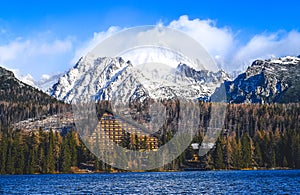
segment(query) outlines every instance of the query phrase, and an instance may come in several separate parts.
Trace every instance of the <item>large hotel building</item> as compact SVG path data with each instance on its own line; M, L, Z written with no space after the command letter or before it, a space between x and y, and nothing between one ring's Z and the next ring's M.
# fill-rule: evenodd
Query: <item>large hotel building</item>
M117 144L122 146L122 142L130 140L130 144L135 145L135 150L157 150L158 146L158 139L151 135L146 133L142 130L126 121L106 111L102 116L92 136L94 144L98 144L103 147L108 147L113 145L113 142ZM109 139L109 142L106 141Z

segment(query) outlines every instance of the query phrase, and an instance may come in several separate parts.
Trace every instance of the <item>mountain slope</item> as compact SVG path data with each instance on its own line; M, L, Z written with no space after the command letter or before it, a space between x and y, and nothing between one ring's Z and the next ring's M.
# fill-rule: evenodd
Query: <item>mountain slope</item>
M51 76L43 76L45 77L38 81L33 82L35 83L33 84L38 87L37 88L42 90L44 92L48 93L51 89L54 84L57 83L57 82L62 75L63 77L63 73L57 73L59 74L55 74Z
M0 67L0 123L0 127L7 127L15 122L30 118L40 117L44 115L52 114L57 113L61 111L66 109L68 107L63 102L59 101L43 92L22 82L16 78L12 72Z
M111 100L112 97L119 97L126 102L137 99L142 100L146 98L159 99L179 97L188 99L203 98L208 98L214 91L224 80L229 79L228 75L222 71L215 73L204 70L197 71L185 64L180 64L175 68L164 66L161 64L151 64L141 67L134 67L129 61L125 62L122 58L95 57L90 54L83 58L67 73L59 79L58 83L54 85L51 91L51 95L59 99L69 103L85 97L87 99L89 94L96 94L92 97L96 100Z
M2 101L15 102L33 102L41 104L46 104L45 102L49 103L50 102L55 102L56 100L52 97L33 87L22 82L16 78L12 72L1 67L0 68L0 100Z
M243 102L252 103L277 103L300 102L300 58L296 57L288 57L283 58L266 60L258 60L254 61L252 65L247 69L245 73L241 74L233 81L228 81L224 82L227 94L228 101L232 103L245 103Z
M121 58L96 58L90 54L79 60L77 64L64 75L60 77L58 82L55 84L50 92L50 94L58 99L62 100L66 102L72 102L73 99L77 99L82 98L83 95L88 94L96 94L100 90L110 84L123 70L125 68L132 65L128 62L126 62Z

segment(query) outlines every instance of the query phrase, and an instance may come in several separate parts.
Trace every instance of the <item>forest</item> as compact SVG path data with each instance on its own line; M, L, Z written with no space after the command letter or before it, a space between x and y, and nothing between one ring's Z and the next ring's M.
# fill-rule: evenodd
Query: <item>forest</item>
M295 103L293 104L228 104L227 109L224 127L213 148L204 156L199 159L206 170L233 169L264 169L279 168L300 169L300 104ZM38 130L39 131L25 131L12 128L14 127L6 126L6 121L1 123L0 140L0 174L7 174L57 173L70 173L74 168L87 169L91 171L112 171L116 169L102 162L87 149L82 141L76 129L66 132ZM156 171L177 170L181 170L186 167L186 161L192 158L194 153L193 149L189 147L177 158L172 162L156 170ZM201 103L201 110L200 117L202 123L206 123L209 118L209 112L212 103ZM199 129L199 130L193 141L201 144L205 130L205 125ZM160 138L160 145L162 145L172 138L172 134L163 134ZM130 145L139 150L142 144L141 144L136 141ZM63 106L57 105L53 112L57 112ZM52 109L50 105L44 110ZM124 144L127 139L120 144Z

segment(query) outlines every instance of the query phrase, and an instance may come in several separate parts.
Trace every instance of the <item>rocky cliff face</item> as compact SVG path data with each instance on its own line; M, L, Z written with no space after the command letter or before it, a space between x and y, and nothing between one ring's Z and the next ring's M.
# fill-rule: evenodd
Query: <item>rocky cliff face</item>
M121 58L110 58L87 55L78 62L74 67L61 77L51 90L51 95L68 103L81 98L87 94L94 94L93 98L96 100L111 100L112 97L120 97L125 102L137 100L142 101L146 99L170 99L177 97L188 99L196 99L218 101L223 101L221 97L227 96L227 101L233 103L277 103L300 102L300 60L299 56L265 60L256 60L252 64L245 72L237 76L235 80L231 81L228 75L224 71L212 72L205 70L195 70L187 64L180 63L176 66L169 68L158 66L145 67L141 71L128 61L125 61ZM219 86L220 90L215 91ZM220 87L221 83L224 84Z
M265 60L258 60L254 61L252 65L247 69L245 73L241 74L233 81L225 81L224 85L225 85L228 101L232 103L275 103L300 102L300 57L284 57L284 58Z
M185 64L180 64L176 67L169 67L158 64L152 64L148 67L136 67L129 61L125 61L119 57L115 58L101 57L87 55L78 62L72 69L59 79L59 80L53 87L50 93L53 96L68 103L87 97L97 100L110 100L114 97L118 97L124 102L132 101L138 99L142 101L145 99L171 99L177 97L188 99L207 98L214 92L217 87L230 77L223 71L213 72L202 70L196 70Z

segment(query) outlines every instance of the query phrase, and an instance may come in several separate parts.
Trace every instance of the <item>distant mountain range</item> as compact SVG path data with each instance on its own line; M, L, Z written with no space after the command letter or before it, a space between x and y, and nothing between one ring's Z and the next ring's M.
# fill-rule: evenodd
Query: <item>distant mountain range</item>
M87 55L78 62L73 68L60 78L58 82L53 87L49 94L68 103L81 98L90 94L95 94L94 100L109 100L114 96L121 97L123 101L139 99L161 99L178 97L182 98L191 99L201 98L208 99L219 85L230 78L224 71L212 72L204 70L197 71L185 64L178 64L176 68L154 64L140 69L133 66L130 61L125 61L120 57L115 58L101 57L95 57L91 55Z
M254 61L250 67L243 73L238 76L234 81L225 81L224 85L226 89L227 94L228 102L235 103L281 103L300 102L300 57L288 57L290 56L282 58L265 60L258 60Z
M81 97L85 94L95 94L95 100L99 100L110 99L113 94L124 98L124 102L130 99L143 98L161 99L159 98L171 98L177 96L182 98L193 99L197 98L207 100L214 94L218 94L217 87L226 88L227 102L236 103L275 103L300 102L300 57L287 57L275 59L261 60L256 60L244 73L240 74L232 81L225 71L212 72L204 70L197 71L186 64L180 64L173 70L166 70L165 68L155 67L149 68L142 72L137 69L133 69L133 65L129 61L125 62L122 58L106 58L87 56L79 60L75 67L62 76L50 91L51 95L59 99L69 103L73 100ZM168 78L163 78L163 82L159 79L163 76ZM164 73L170 72L174 74Z
M123 101L127 101L149 99L159 99L179 97L189 99L197 99L209 100L212 95L222 88L226 88L227 102L236 103L277 103L300 102L300 57L287 57L275 59L261 60L256 60L252 64L244 73L239 74L233 81L225 71L212 72L205 70L196 70L186 64L179 63L175 68L162 68L157 66L143 67L143 71L135 66L129 61L125 61L120 57L112 58L87 55L79 60L76 65L64 74L56 75L34 84L52 96L67 103L77 100L86 95L96 94L92 97L96 100L108 100L113 96L122 97ZM2 101L12 96L6 94L24 90L35 91L39 94L45 94L38 90L22 82L15 78L13 73L0 67L1 90L0 93ZM21 98L26 101L26 96Z
M241 104L229 104L224 119L224 131L220 135L211 149L202 157L196 160L192 148L188 147L180 157L158 170L179 170L200 167L206 170L217 169L248 169L284 168L299 169L300 165L299 128L299 104L278 105L274 104L266 106L265 103L276 103L299 102L300 76L299 70L300 62L300 57L289 57L267 60L257 60L243 73L232 81L224 71L212 72L204 70L196 70L187 64L180 63L170 69L163 69L159 67L145 67L144 71L135 68L129 61L125 61L121 58L111 58L87 56L80 60L72 69L58 79L49 92L52 96L17 79L12 72L0 67L0 141L1 167L0 174L47 173L70 172L75 165L86 169L106 171L111 169L90 153L86 143L79 140L82 135L69 130L75 129L71 105L67 104L83 97L87 94L95 94L94 100L106 100L116 95L126 101L141 101L149 99L180 97L190 99L196 98L208 101L214 101L219 94L226 95L226 102L237 103L259 103L259 105ZM166 106L165 118L160 112L158 121L150 117L153 123L163 124L155 134L162 147L175 135L179 117L177 107L170 103ZM204 139L212 118L211 111L211 104L202 103L199 119L198 132L193 139L193 143L201 143ZM145 141L139 141L138 135L126 130L126 134L122 135L120 146L132 150L140 149ZM135 104L129 113L132 119L138 122L148 119L148 113L139 111L146 107ZM119 124L109 122L109 128L119 129ZM95 148L98 136L91 134L90 139L95 138ZM131 159L120 155L123 161ZM189 113L189 108L187 112L182 112L180 116ZM113 152L112 157L119 154ZM56 80L54 76L50 83ZM97 108L102 108L97 103Z
M55 98L51 97L47 94L41 90L24 83L15 77L14 73L1 67L0 68L0 101L4 101L18 103L24 102L27 103L32 102L36 103L43 104L46 102L53 102L57 101Z

